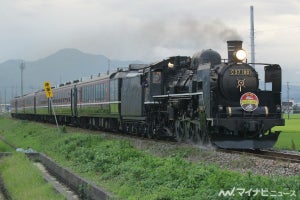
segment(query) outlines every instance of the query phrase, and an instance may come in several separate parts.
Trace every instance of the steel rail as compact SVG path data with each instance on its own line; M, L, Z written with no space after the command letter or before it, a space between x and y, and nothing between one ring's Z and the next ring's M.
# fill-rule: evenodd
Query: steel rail
M277 160L284 161L282 162L300 163L300 154L293 153L289 153L271 150L257 150L239 149L218 149L218 151L228 153L244 154L262 158L266 159Z

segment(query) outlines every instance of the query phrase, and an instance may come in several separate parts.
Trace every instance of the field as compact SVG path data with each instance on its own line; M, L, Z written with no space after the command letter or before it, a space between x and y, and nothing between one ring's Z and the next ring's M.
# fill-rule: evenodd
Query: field
M284 116L286 125L282 127L277 127L273 130L280 130L282 131L277 142L275 146L275 148L282 149L296 150L300 151L300 114L291 114L289 120L287 115Z
M273 197L262 197L261 192L254 196L254 192L249 193L249 197L245 192L242 196L236 188L243 188L248 191L253 189L268 189L273 191L284 192L289 194L282 197L278 196L277 199L297 199L300 195L299 184L300 176L286 177L270 177L254 175L250 172L243 174L222 169L214 165L210 165L201 162L197 163L193 163L184 159L189 151L180 149L165 156L156 156L146 151L139 150L135 148L126 140L107 138L101 135L84 132L57 133L56 127L26 121L14 120L0 117L0 135L10 142L19 147L26 149L30 147L49 156L60 164L69 168L76 173L101 186L116 195L116 198L127 199L151 199L156 200L187 199L203 199L207 200L212 199L273 199ZM220 196L220 191L233 191L235 196ZM296 193L291 197L292 191Z

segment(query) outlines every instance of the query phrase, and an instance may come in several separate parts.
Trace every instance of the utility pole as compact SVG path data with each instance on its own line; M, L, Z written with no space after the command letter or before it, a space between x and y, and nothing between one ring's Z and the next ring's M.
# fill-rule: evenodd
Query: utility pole
M254 15L253 6L250 6L250 21L251 27L250 31L251 47L251 63L255 63L255 51L254 36ZM256 67L254 66L256 65L252 64L254 68Z
M23 60L21 64L20 63L21 77L21 96L23 96L23 72L25 68L25 63Z
M290 102L290 98L289 95L290 91L289 82L287 82L287 95L288 109L288 119L290 119L290 104L289 106Z
M110 59L108 59L108 66L107 75L109 75L110 71Z
M5 112L9 111L8 110L7 108L8 108L7 104L6 93L6 88L4 88L4 100L5 104L4 102L5 106Z

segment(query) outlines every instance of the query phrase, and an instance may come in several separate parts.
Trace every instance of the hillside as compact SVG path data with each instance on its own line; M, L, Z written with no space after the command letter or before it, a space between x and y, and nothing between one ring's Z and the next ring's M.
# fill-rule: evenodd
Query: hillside
M108 63L110 63L110 71L114 70L118 67L127 67L131 63L142 63L138 61L130 61L110 60L106 57L102 55L95 55L82 52L76 49L62 49L47 57L34 61L25 61L26 66L23 73L24 83L24 94L41 89L44 81L50 81L53 85L67 82L85 77L89 77L92 75L96 75L100 73L107 73L108 67ZM4 98L6 89L7 100L11 98L11 97L20 95L20 80L21 75L20 68L21 60L10 60L0 64L0 97Z

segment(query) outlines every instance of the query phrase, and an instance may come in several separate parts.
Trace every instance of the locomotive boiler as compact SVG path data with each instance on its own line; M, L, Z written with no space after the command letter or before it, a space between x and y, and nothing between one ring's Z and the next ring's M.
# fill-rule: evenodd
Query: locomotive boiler
M247 63L246 54L242 47L242 41L228 41L228 59L222 59L219 53L210 49L197 53L193 57L183 56L174 56L156 63L139 65L130 65L128 69L120 70L105 76L82 82L76 81L53 89L54 96L52 101L47 100L42 91L11 99L12 117L42 121L54 121L53 115L51 111L52 107L56 109L58 122L62 124L70 124L102 130L120 131L127 134L134 134L151 138L155 137L162 138L175 138L177 141L211 143L221 148L258 149L273 147L278 138L280 131L273 131L272 127L285 125L281 112L281 67L276 64L255 64L255 66L264 68L264 80L260 80L257 72L254 67L254 63ZM261 87L265 85L272 87Z

